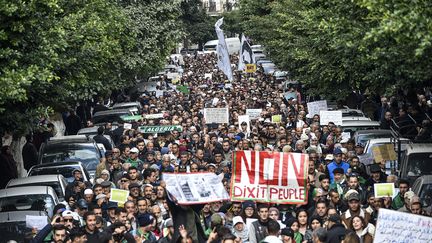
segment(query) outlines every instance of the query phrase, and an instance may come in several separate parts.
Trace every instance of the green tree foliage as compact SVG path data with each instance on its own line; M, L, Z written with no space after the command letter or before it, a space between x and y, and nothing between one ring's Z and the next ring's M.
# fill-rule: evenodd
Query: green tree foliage
M181 18L183 25L185 35L184 38L194 44L198 44L200 48L208 41L216 38L215 30L214 25L217 19L209 16L202 7L202 0L183 0L181 3Z
M403 88L414 87L420 83L430 82L432 73L430 72L431 64L431 6L430 1L423 0L410 2L402 1L367 0L294 0L274 1L242 0L239 5L243 20L242 24L247 34L255 40L265 45L272 59L281 67L290 71L293 78L306 83L311 90L317 93L330 94L340 96L354 89L369 90L379 93L384 92L386 88L393 87Z
M82 1L54 0L0 0L0 122L1 132L18 130L24 131L33 125L38 115L45 113L51 107L59 111L64 110L69 105L74 105L76 101L89 99L96 95L108 94L113 90L124 88L132 84L135 80L160 68L169 52L177 41L180 27L177 21L180 10L180 0L159 1L155 0L141 1L90 0Z

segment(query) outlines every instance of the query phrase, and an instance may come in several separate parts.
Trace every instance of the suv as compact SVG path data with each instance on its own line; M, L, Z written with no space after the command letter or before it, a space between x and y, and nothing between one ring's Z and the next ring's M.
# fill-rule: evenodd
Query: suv
M432 175L432 143L410 143L406 148L406 152L402 156L400 166L400 171L399 176L402 178L408 178L411 183L417 178L424 175Z
M103 156L98 146L94 140L86 136L82 135L74 135L72 136L65 136L56 138L52 138L47 142L42 144L39 153L39 164L52 163L64 161L80 161L84 166L93 176L99 163L102 156Z
M127 108L125 109L105 110L96 112L93 116L93 121L95 125L109 123L118 122L122 123L123 121L122 117L125 116L130 116L135 115L133 111Z

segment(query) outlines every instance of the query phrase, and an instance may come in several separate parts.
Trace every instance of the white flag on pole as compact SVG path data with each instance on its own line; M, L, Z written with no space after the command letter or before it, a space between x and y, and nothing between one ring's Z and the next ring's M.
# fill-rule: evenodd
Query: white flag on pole
M224 36L223 31L220 27L223 23L223 18L220 18L215 24L215 29L218 37L218 41L219 41L216 49L218 58L218 60L217 64L220 70L222 70L228 78L229 81L233 81L233 76L231 68L230 60L228 51Z
M241 42L239 57L238 70L242 71L244 70L246 65L244 64L251 64L255 63L255 58L254 53L253 53L251 48L244 35L242 35Z

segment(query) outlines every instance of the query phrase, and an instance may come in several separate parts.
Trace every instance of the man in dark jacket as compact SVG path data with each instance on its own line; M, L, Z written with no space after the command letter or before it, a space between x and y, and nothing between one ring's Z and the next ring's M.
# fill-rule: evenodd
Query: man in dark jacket
M35 145L32 142L33 138L32 134L28 134L27 136L26 134L26 142L24 146L23 147L22 154L23 158L24 168L28 171L32 166L37 164L38 156L38 152Z
M331 214L333 215L329 215L328 222L328 234L327 243L340 243L345 237L348 232L348 231L341 222L341 219L340 215L336 214Z
M66 118L64 122L65 122L66 132L67 135L76 135L78 132L82 127L82 122L80 117L76 115L75 111L74 110L70 110L70 115L67 117Z
M251 224L249 231L249 242L252 243L256 243L261 242L264 238L268 236L268 231L267 227L269 219L269 217L268 219L269 214L268 210L269 208L267 204L259 204L258 207L258 211L259 219Z
M112 150L112 146L107 138L103 135L105 130L104 126L100 126L97 130L97 135L93 137L93 139L96 143L100 143L104 145L105 149L108 151Z

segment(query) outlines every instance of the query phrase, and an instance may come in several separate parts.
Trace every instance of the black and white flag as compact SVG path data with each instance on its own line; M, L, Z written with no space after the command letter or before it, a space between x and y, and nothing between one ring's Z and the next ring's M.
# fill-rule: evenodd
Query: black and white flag
M251 48L244 35L242 35L241 42L239 57L238 70L244 71L246 64L251 64L255 63L255 58L254 53L253 53Z

